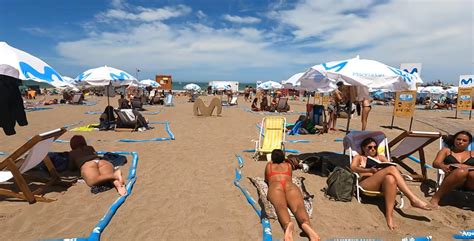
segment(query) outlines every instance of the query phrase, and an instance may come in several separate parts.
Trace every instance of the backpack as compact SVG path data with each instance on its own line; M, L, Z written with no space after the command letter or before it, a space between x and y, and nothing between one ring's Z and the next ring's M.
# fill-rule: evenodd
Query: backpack
M349 202L351 201L355 190L355 175L347 167L343 168L338 166L329 174L327 181L327 187L321 190L325 193L325 196L332 200L338 201Z

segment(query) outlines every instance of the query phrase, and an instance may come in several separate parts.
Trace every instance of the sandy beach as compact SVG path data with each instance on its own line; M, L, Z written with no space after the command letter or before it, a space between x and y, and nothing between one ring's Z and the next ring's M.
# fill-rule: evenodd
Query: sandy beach
M97 151L133 151L139 153L137 180L131 194L117 212L101 236L102 240L261 240L262 230L258 217L239 189L234 186L235 170L238 166L235 154L239 154L245 159L241 183L256 200L258 193L246 177L263 177L265 161L252 161L252 153L244 153L243 150L254 149L254 139L258 138L257 125L265 115L245 111L251 105L239 96L239 105L235 107L224 107L221 117L197 117L192 114L192 103L187 103L187 97L177 96L173 107L155 106L145 106L144 116L152 122L168 121L176 140L139 143L122 143L119 139L144 139L168 137L163 124L154 124L154 129L143 132L68 132L59 138L68 141L74 134L82 134ZM450 205L446 205L435 211L424 211L411 207L408 202L401 212L395 212L394 216L398 229L394 231L387 230L383 210L383 198L360 204L354 199L349 203L329 201L320 190L326 185L326 177L295 171L292 175L305 177L305 185L310 194L314 195L312 225L324 240L334 238L381 238L385 240L400 240L404 237L415 236L433 236L433 240L450 240L454 234L474 227L474 212ZM45 195L58 200L54 202L29 204L22 201L9 201L0 196L0 240L37 240L59 238L87 237L100 219L119 195L113 190L94 195L86 184L78 183L66 190L49 192ZM83 122L75 126L98 123L98 115L84 114L88 111L102 111L107 104L107 98L90 96L86 100L98 103L92 106L78 105L54 105L51 109L27 113L29 126L15 128L18 134L8 137L0 132L0 151L10 154L34 135L66 125ZM463 119L453 120L454 111L432 111L416 110L412 130L452 132L463 129L473 130L473 122L468 120L466 115L459 114ZM344 132L320 135L288 136L289 140L306 139L311 143L287 143L285 148L298 150L302 153L326 151L343 152L342 143L334 140L344 136ZM390 125L392 107L375 106L369 116L368 130L382 130L391 140L409 126L409 119L395 118L395 129L383 128ZM289 101L294 114L285 115L288 122L295 122L299 112L305 111L305 101ZM439 147L436 141L427 147L425 152L429 165L433 161ZM273 238L282 240L283 233L277 221L271 220ZM420 183L409 183L410 188L420 197L429 200L420 187ZM54 143L52 151L69 151L69 143ZM360 118L356 116L349 127L356 130L360 129ZM436 180L435 170L430 169L428 173L429 179ZM346 123L346 119L338 119L338 125L342 130ZM122 169L125 174L129 171L131 158ZM296 228L295 240L308 240L299 236L300 230ZM407 159L409 164L419 171L419 165ZM111 103L116 104L117 100L112 98ZM154 115L145 114L160 111Z

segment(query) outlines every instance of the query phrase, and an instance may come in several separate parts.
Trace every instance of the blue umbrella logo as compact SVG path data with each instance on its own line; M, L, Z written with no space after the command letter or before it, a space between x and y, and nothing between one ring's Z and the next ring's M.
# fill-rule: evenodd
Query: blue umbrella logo
M44 73L41 73L28 64L24 62L20 61L19 64L21 70L25 77L29 79L35 77L38 79L45 80L48 82L54 82L53 77L54 75L59 81L63 81L62 77L58 74L55 70L48 66L44 66Z

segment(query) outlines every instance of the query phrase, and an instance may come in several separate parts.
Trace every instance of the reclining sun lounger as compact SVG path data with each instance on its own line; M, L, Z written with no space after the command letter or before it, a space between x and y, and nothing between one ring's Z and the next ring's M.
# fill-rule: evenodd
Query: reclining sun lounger
M414 180L427 180L426 162L424 152L424 147L425 147L437 140L441 138L441 133L437 132L406 131L398 136L394 139L389 142L388 147L389 145L392 160L408 171L410 173ZM420 166L422 172L421 176L417 173L413 169L403 162L403 160L418 151L419 152Z
M61 180L53 164L47 155L54 140L66 132L66 128L60 128L33 137L4 160L5 161L0 162L0 186L11 184L11 179L19 190L20 191L15 191L10 188L0 188L0 195L15 198L26 200L31 204L37 201L50 202L55 200L41 196L46 187L57 184L65 185ZM51 176L49 180L44 178L29 176L24 173L39 165L42 162L44 162ZM30 188L31 182L26 181L29 179L32 181L34 180L36 186L41 181L41 186L33 190Z
M279 98L279 99L276 109L277 112L288 112L290 108L289 109L288 102L288 98Z
M75 93L70 103L73 104L82 104L82 93Z
M255 141L256 145L254 157L256 161L262 155L267 155L267 159L269 159L268 155L275 149L280 149L284 150L284 146L286 129L286 118L279 116L268 116L263 118L261 125L258 141Z
M168 94L166 97L165 106L169 107L173 106L173 96L172 94Z

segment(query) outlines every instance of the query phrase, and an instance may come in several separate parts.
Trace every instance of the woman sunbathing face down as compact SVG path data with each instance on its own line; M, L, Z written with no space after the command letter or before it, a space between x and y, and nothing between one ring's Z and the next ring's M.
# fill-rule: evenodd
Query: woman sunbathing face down
M431 207L426 203L417 197L409 188L401 174L395 166L390 166L383 168L370 168L366 167L367 157L371 157L377 159L381 162L388 162L384 155L377 155L377 142L372 138L367 138L361 142L361 155L354 156L351 166L352 171L359 173L360 177L359 181L359 185L366 190L371 191L378 191L383 192L385 203L385 214L387 226L390 230L394 230L396 226L393 220L393 210L395 205L395 201L398 190L404 193L407 198L409 199L412 206L418 208L426 210L431 210Z
M70 143L71 151L69 155L70 160L76 168L80 169L81 175L86 183L90 187L110 182L114 185L118 193L122 196L126 194L126 190L120 169L114 171L114 167L109 161L99 158L93 147L87 145L85 138L80 135L76 135L71 138Z
M311 241L320 239L317 233L312 229L308 213L306 211L303 200L303 196L298 187L292 183L292 166L287 162L285 162L285 156L283 151L279 149L272 150L271 157L272 161L267 164L265 170L265 179L268 184L268 192L267 197L274 207L280 224L285 233L284 236L284 241L293 240L294 225L289 215L288 207L294 215L301 229L304 231Z
M433 196L430 202L434 207L439 207L439 202L444 195L456 188L463 188L469 190L474 190L474 171L469 169L474 167L474 151L468 151L467 147L469 146L472 141L472 135L466 131L460 131L453 136L453 138L449 138L445 141L448 146L442 149L438 152L433 164L434 168L442 169L445 173L445 177L437 192Z

